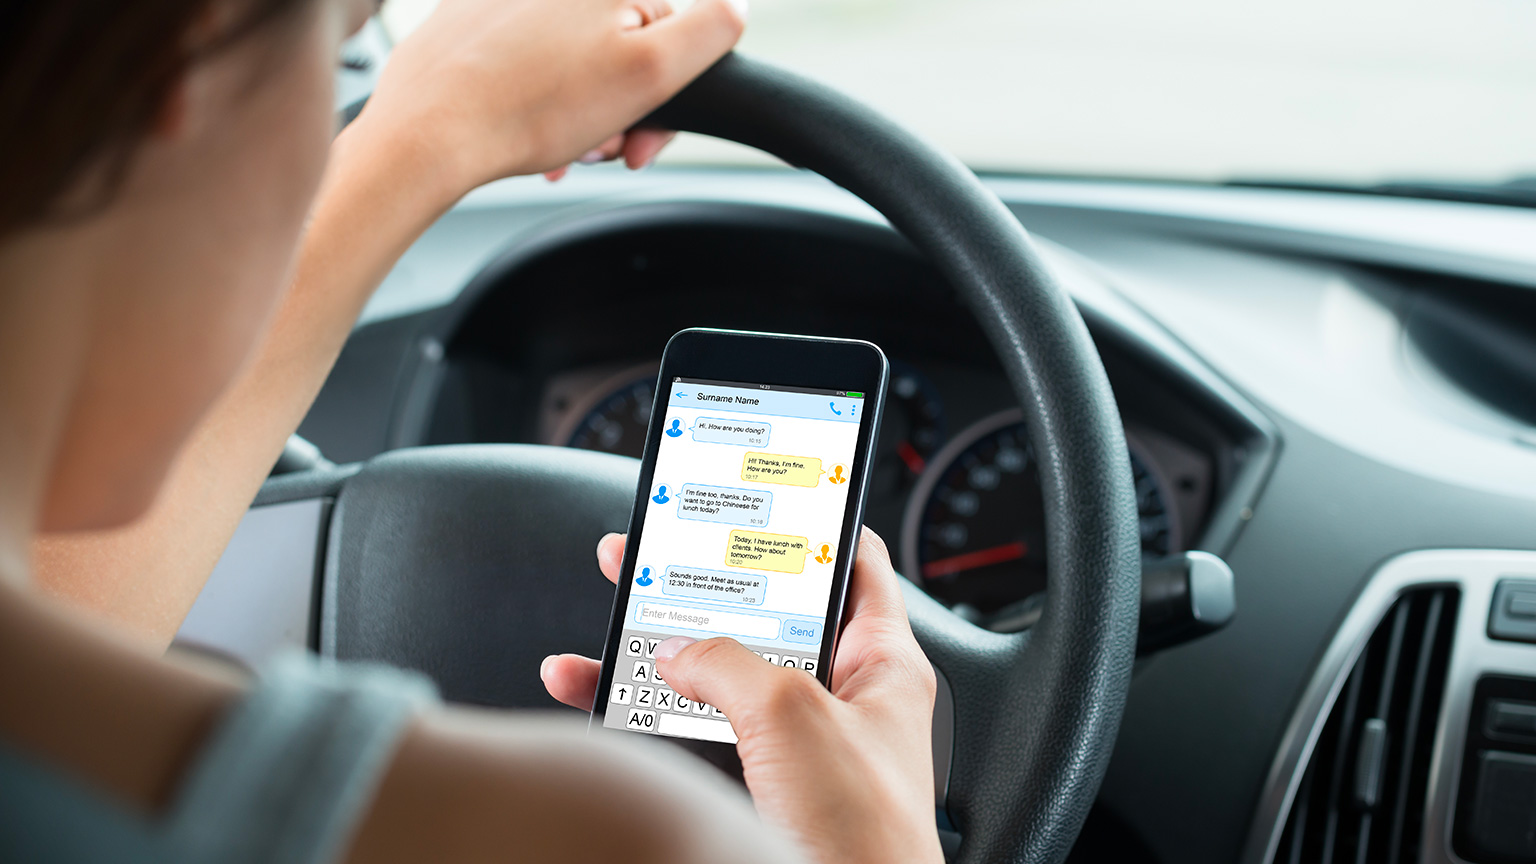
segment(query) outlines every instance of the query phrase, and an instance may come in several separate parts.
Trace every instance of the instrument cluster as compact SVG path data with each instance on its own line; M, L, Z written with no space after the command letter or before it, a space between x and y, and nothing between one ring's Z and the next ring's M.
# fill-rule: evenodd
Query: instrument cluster
M871 476L867 523L887 539L902 573L966 618L995 629L1014 629L1039 605L1046 580L1045 518L1037 464L1021 417L1005 381L996 372L940 363L920 363L893 359L885 413ZM554 375L545 386L538 429L543 443L640 457L655 397L657 362L582 367ZM1159 558L1192 547L1210 508L1214 471L1213 459L1196 445L1129 415L1126 432L1140 520L1141 548L1145 559Z

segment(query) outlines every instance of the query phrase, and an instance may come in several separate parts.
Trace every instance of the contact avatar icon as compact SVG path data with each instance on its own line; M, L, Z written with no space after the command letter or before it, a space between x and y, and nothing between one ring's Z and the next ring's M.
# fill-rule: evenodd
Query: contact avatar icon
M830 563L833 559L830 550L829 544L822 544L820 548L820 553L813 559L819 563Z
M675 438L680 437L683 433L683 421L674 418L672 421L672 428L667 430L665 434L669 438Z
M635 584L644 587L650 586L654 581L650 575L652 569L648 567L643 567L640 576L635 579Z
M831 484L839 484L847 482L847 478L843 476L844 470L844 466L840 465L834 465L832 474L828 479Z
M652 501L657 504L666 504L670 499L667 493L667 485L660 485L656 494L652 497Z

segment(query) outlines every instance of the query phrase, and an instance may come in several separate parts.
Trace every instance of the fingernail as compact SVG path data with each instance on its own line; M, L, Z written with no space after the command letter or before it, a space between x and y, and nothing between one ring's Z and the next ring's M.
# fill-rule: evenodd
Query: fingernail
M605 155L600 149L593 149L584 154L578 161L582 164L588 165L601 162L605 160Z
M740 17L744 20L747 18L748 10L748 0L728 0L735 9Z
M663 641L655 650L655 661L666 662L674 658L678 653L689 645L694 644L697 640L684 636L676 636Z
M541 664L539 673L542 681L546 676L547 670L550 663L554 659L554 655L550 655L545 657Z

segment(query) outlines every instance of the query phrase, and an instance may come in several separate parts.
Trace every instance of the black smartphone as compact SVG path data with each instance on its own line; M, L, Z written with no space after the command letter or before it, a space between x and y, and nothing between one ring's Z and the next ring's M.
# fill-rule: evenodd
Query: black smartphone
M872 449L878 436L889 368L881 349L864 341L692 328L674 335L665 348L590 726L594 731L665 736L732 773L739 773L733 728L719 709L683 698L660 679L653 659L656 646L671 636L732 637L769 662L798 669L828 682L866 498Z

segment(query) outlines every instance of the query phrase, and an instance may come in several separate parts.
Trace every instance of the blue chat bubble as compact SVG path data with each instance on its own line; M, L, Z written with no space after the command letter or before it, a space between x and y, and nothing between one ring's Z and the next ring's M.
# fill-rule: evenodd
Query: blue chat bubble
M752 421L730 420L720 418L698 417L691 429L694 441L702 443L715 443L755 447L767 447L772 426L768 423Z
M679 518L741 526L762 527L767 525L772 501L772 493L766 491L685 483L677 493L678 501L677 514Z
M765 594L767 580L761 574L729 572L673 565L667 567L663 582L663 592L669 595L721 602L730 602L751 605L761 605Z

